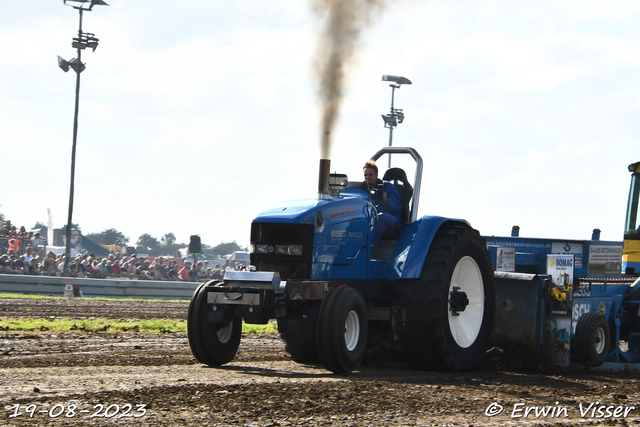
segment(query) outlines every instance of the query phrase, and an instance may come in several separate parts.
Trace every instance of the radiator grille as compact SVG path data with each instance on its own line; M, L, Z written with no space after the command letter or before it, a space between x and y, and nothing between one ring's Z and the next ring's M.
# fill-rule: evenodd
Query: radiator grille
M255 266L258 271L278 271L282 280L309 280L311 275L313 243L313 224L292 224L270 223L252 223L251 234L251 245L264 244L273 246L278 245L302 245L302 256L280 255L272 253L258 253L252 252L250 256L251 264Z

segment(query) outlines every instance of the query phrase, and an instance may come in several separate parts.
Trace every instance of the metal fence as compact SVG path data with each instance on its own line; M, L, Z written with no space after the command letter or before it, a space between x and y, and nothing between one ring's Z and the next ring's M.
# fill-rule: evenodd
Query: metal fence
M194 291L201 283L195 282L185 282L138 280L74 278L62 277L0 274L0 293L9 293L51 296L63 296L67 284L71 284L75 289L81 291L83 297L135 298L146 299L167 299L190 300Z
M31 238L9 237L0 237L0 254L6 254L10 245L10 240L15 239L19 249L16 251L17 255L23 255L27 247L30 246L33 248L37 247L43 249L43 254L45 253L44 249L46 249L46 239L41 238L39 239Z

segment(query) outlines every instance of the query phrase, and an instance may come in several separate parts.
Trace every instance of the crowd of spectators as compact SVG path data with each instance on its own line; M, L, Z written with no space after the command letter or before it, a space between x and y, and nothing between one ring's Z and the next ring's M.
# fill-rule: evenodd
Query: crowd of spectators
M221 280L226 270L241 270L246 268L240 263L225 265L216 264L212 269L206 259L193 263L187 260L181 263L176 260L165 257L156 257L148 258L131 255L122 255L118 252L105 258L99 258L92 254L77 254L68 264L68 272L64 273L65 261L65 254L56 254L50 251L45 255L44 239L40 237L39 233L27 233L22 226L18 231L8 219L1 231L1 238L7 243L6 248L0 256L0 274L18 274L99 278L123 278L139 280L156 280L189 281L203 282L209 280ZM20 249L20 244L27 245L22 252Z
M98 259L91 254L87 255L78 254L69 265L69 275L73 277L104 278L110 277L115 278L125 278L142 280L201 281L220 279L224 276L224 269L235 269L235 267L227 266L222 267L218 264L210 269L208 260L193 262L186 260L180 266L178 261L162 257L149 258L139 257L134 254L130 256L121 256L120 253L110 255L106 258ZM62 255L57 271L62 274L64 260L64 255Z
M201 281L222 279L226 270L246 269L241 264L224 266L218 264L211 269L207 260L194 263L185 260L180 266L178 261L160 257L150 258L138 257L134 254L130 256L122 256L118 253L100 259L93 254L84 255L79 253L68 265L68 274L63 274L66 255L49 252L45 258L35 252L29 245L23 255L15 256L15 249L9 249L8 253L0 256L0 274L21 274L76 277L85 278L122 278L142 280Z

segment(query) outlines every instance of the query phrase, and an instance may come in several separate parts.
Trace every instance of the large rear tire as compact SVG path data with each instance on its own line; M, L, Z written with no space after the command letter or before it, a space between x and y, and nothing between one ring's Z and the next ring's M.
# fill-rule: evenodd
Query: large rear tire
M368 331L366 304L360 292L355 289L345 286L334 288L324 299L320 309L317 325L317 340L318 354L321 362L327 369L337 374L348 374L359 366L365 354Z
M594 312L590 312L584 314L580 317L576 326L575 338L576 354L579 361L584 365L588 367L597 367L602 365L605 361L610 349L610 331L608 322L604 315Z
M445 371L462 371L474 369L481 361L489 345L495 310L495 285L493 271L485 242L478 232L467 225L458 223L445 223L436 233L428 252L421 279L408 283L397 284L396 288L400 301L407 310L407 319L400 338L400 344L408 366L414 369Z
M209 366L219 366L227 363L234 359L240 343L242 331L242 317L238 314L234 314L231 320L226 323L215 323L207 321L206 306L206 282L196 289L189 305L187 324L189 343L193 354L198 361Z
M315 319L295 320L290 320L282 319L278 321L278 329L284 331L279 333L285 344L285 349L294 361L301 364L308 363L315 363L319 361L316 343L316 324Z

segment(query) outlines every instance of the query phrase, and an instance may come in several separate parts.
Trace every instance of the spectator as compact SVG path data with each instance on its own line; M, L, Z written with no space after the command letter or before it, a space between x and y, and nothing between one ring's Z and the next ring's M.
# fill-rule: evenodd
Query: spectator
M0 273L5 274L15 274L16 272L14 268L13 269L13 264L8 254L3 254L0 258Z
M55 261L55 255L53 252L49 251L42 264L44 264L42 266L43 272L50 276L55 276L57 265Z
M59 276L63 275L64 272L65 256L64 254L58 254L56 258L56 275Z
M155 261L156 266L155 264L156 269L160 275L160 276L162 280L166 280L169 278L168 275L167 267L165 265L165 259L162 257L157 257Z
M130 278L137 278L137 270L132 260L126 263L127 267L127 276Z
M0 232L0 236L4 237L8 237L10 232L11 226L11 222L10 220L6 220L5 224L3 226L1 231Z
M41 273L39 268L39 264L36 258L32 259L30 264L29 265L28 270L28 274L33 275L40 275Z
M121 268L120 263L114 258L114 259L111 263L111 267L113 270L113 275L117 277L119 277L123 276L123 272Z
M155 265L151 265L149 269L149 279L154 280L163 280L162 276L158 270L158 267Z
M179 270L178 275L178 279L182 281L190 281L190 279L189 268L191 264L189 261L185 261L183 264L182 268Z
M19 251L19 242L17 242L17 240L12 238L12 239L9 240L9 246L7 252L8 254L12 250L16 252L14 253L18 253Z
M31 243L34 249L35 250L36 250L45 246L46 240L42 238L40 233L36 232L33 239L31 239Z
M189 276L189 277L191 281L199 281L201 278L201 268L202 262L193 263L190 269Z
M169 280L176 281L178 280L178 269L174 262L171 262L173 263L169 265L167 273L168 277Z
M21 256L16 258L13 263L14 268L18 274L23 274L27 273L27 266L24 261L24 256Z
M149 277L150 264L149 261L143 258L139 258L139 266L137 267L138 277L141 279L148 279Z
M221 280L223 277L221 269L219 264L216 264L211 274L211 279L216 280Z
M25 250L24 258L26 266L28 267L30 265L32 258L32 250L31 246L27 246Z
M203 279L203 274L202 270L203 266L203 263L204 262L200 261L194 264L192 269L190 272L190 279L195 280L193 281L198 281Z
M86 271L87 277L92 278L103 278L102 274L98 265L99 264L97 259L92 259L94 258L90 257L88 259L88 265L86 269Z
M109 265L109 260L105 258L102 258L102 259L98 265L98 269L100 270L100 275L104 278L108 276L113 273L113 269L114 268Z
M83 259L81 255L77 255L74 259L73 263L69 266L70 274L73 277L85 277L85 269L83 265L82 266L82 261Z

